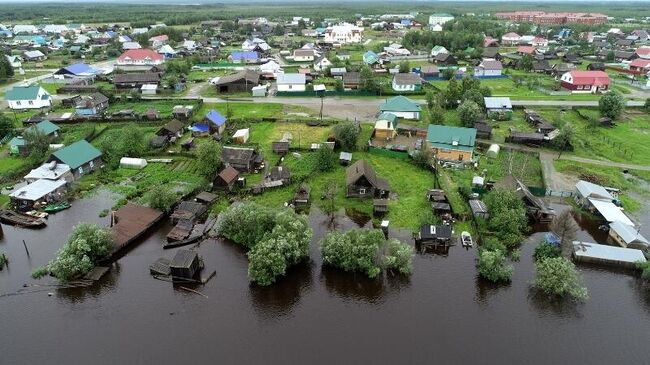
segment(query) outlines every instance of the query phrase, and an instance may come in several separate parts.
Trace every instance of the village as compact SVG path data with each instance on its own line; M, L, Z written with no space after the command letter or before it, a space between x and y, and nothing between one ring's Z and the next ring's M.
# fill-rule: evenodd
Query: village
M535 297L535 308L587 306L605 290L594 282L634 282L633 294L647 298L650 273L650 134L650 14L622 15L603 6L580 13L579 8L499 7L483 11L399 5L389 12L325 13L315 6L289 16L273 10L230 18L201 15L182 25L140 21L84 22L74 18L12 19L0 16L0 281L7 284L0 292L3 297L65 296L107 295L128 280L198 299L214 300L217 287L252 292L255 308L276 305L285 294L299 302L302 291L320 281L336 297L373 303L375 296L400 297L403 285L444 269L448 274L427 278L441 284L456 274L469 284L480 302L512 288L526 288L520 300Z

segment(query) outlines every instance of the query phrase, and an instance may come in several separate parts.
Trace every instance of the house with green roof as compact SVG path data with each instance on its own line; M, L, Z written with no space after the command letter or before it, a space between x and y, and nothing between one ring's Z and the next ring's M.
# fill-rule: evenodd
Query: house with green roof
M52 105L52 100L50 94L44 89L38 85L23 85L19 86L15 86L6 92L5 99L8 103L10 108L14 110L33 109L50 108Z
M473 154L476 141L476 129L470 128L448 126L429 124L427 132L427 141L435 157L440 161L461 162L465 163L473 160Z
M26 129L26 131L29 131L36 130L45 135L53 138L57 138L58 136L58 132L60 128L55 124L47 120L44 120Z
M393 113L396 117L406 119L416 120L420 119L421 111L421 106L417 103L404 96L397 96L387 100L386 102L380 105L380 113Z
M28 154L27 144L25 139L21 136L17 136L12 138L9 142L9 153L12 155L16 155L27 156Z
M377 119L374 130L374 137L380 139L384 139L388 140L393 139L397 134L398 117L391 113L381 113Z
M371 51L367 51L367 52L363 54L362 58L364 63L368 65L372 66L379 63L379 57L375 52Z
M88 174L101 167L102 163L101 156L102 156L102 152L85 140L81 140L62 148L53 153L48 161L56 161L68 165L72 172L75 180L78 179L84 175Z

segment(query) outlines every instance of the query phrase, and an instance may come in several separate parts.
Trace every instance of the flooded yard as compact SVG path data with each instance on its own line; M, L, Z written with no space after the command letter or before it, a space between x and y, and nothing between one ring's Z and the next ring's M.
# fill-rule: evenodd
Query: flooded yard
M98 218L99 211L112 207L113 201L106 193L74 202L72 209L50 216L46 229L33 231L3 225L4 238L0 239L0 248L10 259L10 267L0 272L0 321L4 330L0 347L3 364L44 363L150 363L173 364L186 363L189 358L199 363L410 363L551 364L556 363L647 364L647 341L650 324L650 290L633 274L579 266L591 296L584 304L550 302L529 289L535 273L531 255L544 232L534 233L522 247L522 254L509 285L492 285L478 278L475 263L476 251L453 246L446 255L428 253L415 255L411 278L387 275L376 280L323 267L316 243L328 229L328 218L313 208L309 220L315 232L309 261L291 269L278 283L264 289L248 284L247 261L243 248L217 239L203 242L199 249L209 270L215 269L218 275L204 286L191 286L204 294L207 298L152 278L147 267L161 256L172 257L175 250L162 251L162 243L171 226L165 223L118 261L100 282L89 288L59 290L47 286L51 279L35 281L28 277L32 269L49 261L66 239L73 225L80 221L108 224L108 218ZM340 230L371 223L355 215L355 221L343 216L336 221ZM580 240L603 240L588 222L580 222L586 229L579 233ZM41 285L35 293L14 295L26 282ZM411 243L410 232L391 231L390 235ZM23 238L30 252L28 257L22 244ZM647 211L639 215L648 220Z

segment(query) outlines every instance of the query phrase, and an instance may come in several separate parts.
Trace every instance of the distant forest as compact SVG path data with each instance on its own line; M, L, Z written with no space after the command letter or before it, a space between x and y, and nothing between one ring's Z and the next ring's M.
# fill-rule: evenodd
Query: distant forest
M300 16L318 19L334 17L353 20L356 14L369 15L377 15L387 13L405 13L415 11L422 13L445 12L460 14L471 12L477 14L516 10L569 11L578 11L601 12L611 16L622 17L649 16L648 3L634 2L621 3L593 2L579 2L575 1L551 3L515 2L437 2L424 3L409 1L374 2L366 1L334 2L305 3L293 2L281 3L256 2L196 5L129 4L91 3L12 3L0 5L0 22L11 23L21 22L46 23L57 23L76 22L91 23L128 22L135 26L148 25L158 22L163 22L168 25L186 25L208 20L244 18L264 16L270 19Z

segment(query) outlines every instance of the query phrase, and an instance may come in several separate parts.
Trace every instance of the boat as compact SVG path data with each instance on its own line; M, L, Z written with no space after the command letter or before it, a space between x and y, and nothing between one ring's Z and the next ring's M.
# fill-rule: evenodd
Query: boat
M30 210L32 211L25 212L25 214L33 217L40 218L47 218L49 214L47 212L43 212L35 210Z
M473 245L472 238L469 232L465 231L464 230L461 234L461 243L463 247L468 247L466 248L473 247Z
M55 213L69 208L72 206L68 203L66 202L62 202L60 203L47 205L43 210L48 213Z
M24 214L9 210L0 210L0 221L5 223L23 227L34 228L39 228L45 226L46 224L44 219Z

